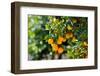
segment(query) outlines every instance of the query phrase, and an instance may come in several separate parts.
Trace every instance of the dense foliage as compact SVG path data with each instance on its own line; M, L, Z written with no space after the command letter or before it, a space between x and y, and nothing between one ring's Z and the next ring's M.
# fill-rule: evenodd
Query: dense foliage
M46 60L51 59L72 59L87 58L88 54L88 28L87 30L88 26L88 21L87 23L88 19L85 17L78 17L62 16L40 16L32 15L28 15L28 46L29 60L39 60L48 59Z

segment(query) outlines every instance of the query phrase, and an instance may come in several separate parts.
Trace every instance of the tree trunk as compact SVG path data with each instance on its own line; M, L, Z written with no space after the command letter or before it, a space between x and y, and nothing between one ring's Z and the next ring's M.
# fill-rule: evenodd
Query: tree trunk
M54 59L61 59L62 58L62 54L55 54L54 57Z

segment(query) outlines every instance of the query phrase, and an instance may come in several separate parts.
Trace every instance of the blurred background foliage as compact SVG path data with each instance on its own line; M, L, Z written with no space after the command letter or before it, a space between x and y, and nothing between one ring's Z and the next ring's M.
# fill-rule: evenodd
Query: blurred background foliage
M28 15L28 51L29 57L28 55L29 60L42 60L59 59L74 59L87 58L88 54L88 24L87 20L88 21L87 17L79 17L63 16L42 16L32 15Z

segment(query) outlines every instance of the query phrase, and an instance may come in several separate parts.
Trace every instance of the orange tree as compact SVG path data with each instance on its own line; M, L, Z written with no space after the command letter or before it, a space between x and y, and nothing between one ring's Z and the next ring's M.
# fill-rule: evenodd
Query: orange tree
M29 15L28 18L28 48L29 54L33 60L50 59L71 59L86 58L88 54L88 25L87 18L85 17L77 17L61 16L39 16Z

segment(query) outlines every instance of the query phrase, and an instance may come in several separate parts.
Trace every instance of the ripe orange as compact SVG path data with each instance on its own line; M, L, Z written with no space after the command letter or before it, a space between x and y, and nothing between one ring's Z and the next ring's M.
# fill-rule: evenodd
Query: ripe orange
M48 44L51 44L55 41L51 38L49 39L48 40Z
M58 50L58 45L56 44L51 44L52 47L55 52Z
M61 41L63 41L65 39L61 36L59 36L58 40Z
M62 44L63 41L64 43L65 39L61 36L60 35L57 41L57 44Z
M66 32L66 38L68 39L73 37L73 33L72 32L68 32L67 34Z
M62 44L62 41L57 40L57 44Z
M59 47L58 50L58 54L62 54L64 50L62 47Z

